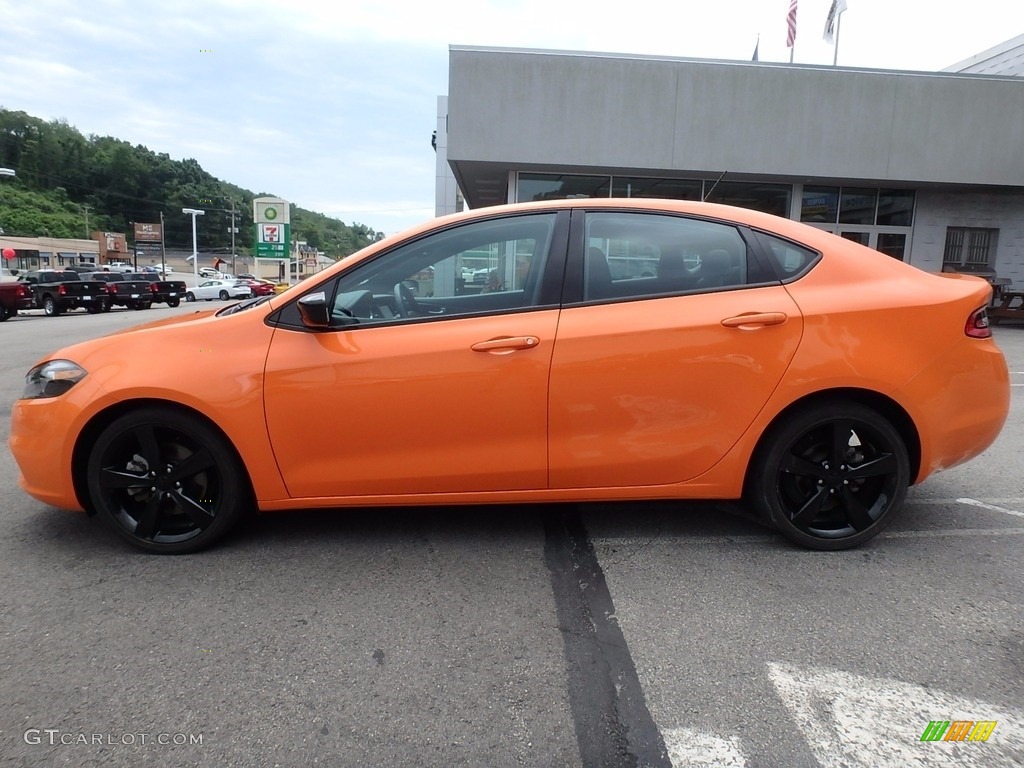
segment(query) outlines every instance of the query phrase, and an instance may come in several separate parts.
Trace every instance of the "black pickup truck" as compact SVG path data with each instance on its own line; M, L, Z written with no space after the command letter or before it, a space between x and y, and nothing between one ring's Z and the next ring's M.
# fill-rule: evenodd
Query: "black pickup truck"
M153 303L165 303L171 307L177 307L186 293L187 287L185 281L175 280L161 280L159 275L154 273L130 273L125 276L130 280L145 281L149 283Z
M107 290L103 311L109 311L112 306L122 306L137 310L149 309L153 301L151 288L148 280L142 280L130 279L129 275L124 273L111 271L103 271L81 274L81 278L104 282Z
M91 313L96 313L102 310L107 300L107 287L104 282L86 279L85 275L70 271L42 270L35 270L20 274L17 282L25 285L32 292L33 308L41 308L47 316L56 316L67 310L84 307Z
M16 282L0 282L0 322L4 321L11 317L15 317L20 309L31 309L34 305L32 293L27 284Z

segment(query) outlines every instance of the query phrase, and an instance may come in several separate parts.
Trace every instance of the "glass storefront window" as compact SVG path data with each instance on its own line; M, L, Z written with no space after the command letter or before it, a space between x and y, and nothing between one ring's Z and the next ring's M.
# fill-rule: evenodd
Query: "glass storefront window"
M609 176L594 176L559 174L535 174L521 173L518 178L517 191L517 202L523 202L575 198L609 197L611 180Z
M838 216L839 194L839 187L824 187L804 186L802 196L800 220L806 223L836 223Z
M882 189L879 194L878 216L877 223L881 225L902 226L911 226L912 222L915 194L913 190L886 190Z
M731 205L760 211L788 218L791 190L791 185L777 184L733 182L706 180L705 185L707 190L705 200L709 202Z
M903 260L905 255L907 234L901 233L879 233L876 249L877 250L899 260Z
M873 188L859 188L843 187L841 191L839 217L839 222L846 224L857 224L870 225L874 224L878 190Z
M698 180L631 177L613 177L612 197L639 198L658 198L688 200L700 200L702 195L702 182Z

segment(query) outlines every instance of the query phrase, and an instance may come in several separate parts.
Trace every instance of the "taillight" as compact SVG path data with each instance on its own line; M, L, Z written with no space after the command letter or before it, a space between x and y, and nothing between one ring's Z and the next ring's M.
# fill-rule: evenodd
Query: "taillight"
M58 290L59 295L64 295L68 292L65 285L59 285Z
M150 288L152 293L157 293L158 291L158 287L156 283L150 285Z
M116 284L111 283L107 285L107 289L109 293L113 293L116 294L117 292L117 288Z
M968 337L977 338L991 338L992 334L986 307L981 307L973 312L968 319L965 328L965 333Z

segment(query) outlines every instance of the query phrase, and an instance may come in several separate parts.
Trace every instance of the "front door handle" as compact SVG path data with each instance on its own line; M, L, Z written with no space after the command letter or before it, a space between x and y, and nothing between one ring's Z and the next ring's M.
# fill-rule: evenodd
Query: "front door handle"
M751 330L767 326L779 325L783 323L787 320L787 314L780 312L765 312L763 313L749 313L724 319L720 322L724 327L731 328L738 328L744 330Z
M539 338L532 336L521 336L517 337L502 337L476 343L471 346L472 351L484 352L507 353L517 350L533 348L539 346Z

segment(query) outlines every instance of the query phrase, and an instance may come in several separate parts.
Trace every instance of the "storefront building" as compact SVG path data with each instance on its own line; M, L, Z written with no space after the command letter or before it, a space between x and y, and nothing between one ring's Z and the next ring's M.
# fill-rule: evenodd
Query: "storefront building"
M930 73L512 49L451 47L448 98L439 100L437 148L440 162L449 166L469 208L509 202L576 197L656 197L711 201L758 209L831 231L927 270L963 269L1024 285L1024 78L1013 75L1014 46L1000 52L1005 74ZM445 203L439 172L438 213L451 209L451 191Z

